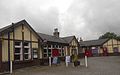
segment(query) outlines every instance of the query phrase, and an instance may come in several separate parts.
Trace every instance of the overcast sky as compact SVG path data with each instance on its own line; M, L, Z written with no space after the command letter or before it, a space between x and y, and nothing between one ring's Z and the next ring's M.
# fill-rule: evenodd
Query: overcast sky
M54 28L58 28L60 33L60 36L68 36L75 35L77 38L82 37L84 41L85 40L97 39L98 37L104 33L109 31L112 32L119 34L120 30L120 0L0 0L0 28L10 24L13 22L14 23L21 20L25 19L36 31L43 33L50 34L52 35L53 31Z

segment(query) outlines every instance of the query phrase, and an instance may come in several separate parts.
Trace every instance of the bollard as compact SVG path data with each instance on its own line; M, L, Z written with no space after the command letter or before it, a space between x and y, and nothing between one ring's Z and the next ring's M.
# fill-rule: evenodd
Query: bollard
M12 74L12 61L10 61L10 74Z
M49 57L49 65L51 68L51 57Z
M66 62L66 67L68 67L68 62Z
M85 66L88 67L88 65L87 56L85 54Z

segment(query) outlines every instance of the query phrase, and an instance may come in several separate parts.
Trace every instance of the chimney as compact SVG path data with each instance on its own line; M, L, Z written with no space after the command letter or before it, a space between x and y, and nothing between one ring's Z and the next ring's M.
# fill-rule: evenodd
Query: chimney
M79 42L83 41L82 37L80 37L80 41Z
M59 37L59 35L58 28L55 28L53 34L54 36Z

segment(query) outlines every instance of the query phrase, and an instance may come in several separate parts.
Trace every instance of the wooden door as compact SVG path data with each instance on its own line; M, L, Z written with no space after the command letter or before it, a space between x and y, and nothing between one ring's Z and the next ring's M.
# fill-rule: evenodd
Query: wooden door
M57 49L52 49L52 55L53 57L58 56L59 56L59 50Z

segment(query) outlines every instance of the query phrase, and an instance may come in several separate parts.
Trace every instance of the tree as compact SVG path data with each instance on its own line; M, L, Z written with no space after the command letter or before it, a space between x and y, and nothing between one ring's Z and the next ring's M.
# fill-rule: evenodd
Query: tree
M113 32L106 32L106 33L99 37L99 39L105 39L106 38L111 39L115 39L120 40L120 36L118 36Z
M117 37L116 39L120 41L120 35L118 36Z

